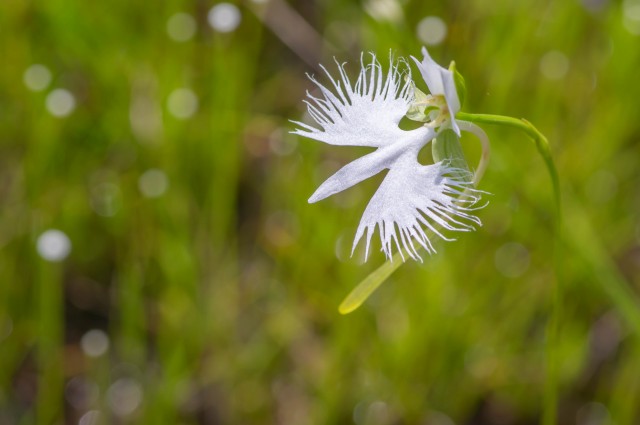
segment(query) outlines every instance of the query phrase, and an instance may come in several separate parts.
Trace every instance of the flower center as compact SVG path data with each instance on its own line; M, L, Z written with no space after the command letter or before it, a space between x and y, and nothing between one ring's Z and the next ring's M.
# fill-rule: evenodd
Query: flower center
M419 95L417 99L412 104L407 114L407 118L424 123L425 126L434 129L440 127L448 123L451 119L451 115L444 95L427 95L418 91Z
M451 118L449 110L444 95L428 95L426 101L424 102L426 115L430 120L424 124L431 128L437 128L448 122Z

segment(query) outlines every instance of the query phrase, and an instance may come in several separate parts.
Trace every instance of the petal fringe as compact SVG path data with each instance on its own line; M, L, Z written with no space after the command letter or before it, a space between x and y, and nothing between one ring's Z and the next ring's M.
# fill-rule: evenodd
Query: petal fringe
M411 152L399 157L366 208L357 230L351 254L366 232L365 259L368 259L371 237L378 227L383 252L388 259L392 258L394 246L400 253L404 262L406 254L413 259L423 261L418 251L421 246L429 255L436 252L427 231L445 240L452 240L443 235L441 230L466 232L475 230L475 226L481 226L481 220L471 213L484 205L477 206L484 192L474 189L472 183L455 177L461 170L449 166L444 162L426 166L419 164Z
M344 65L336 62L340 76L335 80L326 68L322 67L332 86L331 90L316 80L312 75L308 77L318 88L322 96L318 97L308 93L306 103L309 114L321 128L315 128L306 124L293 121L300 127L291 133L335 145L381 147L394 143L404 132L398 128L398 124L407 111L414 98L413 84L411 83L410 68L403 62L395 62L391 58L389 71L385 74L375 55L371 53L371 62L364 64L364 57L361 57L361 71L353 86L345 71Z

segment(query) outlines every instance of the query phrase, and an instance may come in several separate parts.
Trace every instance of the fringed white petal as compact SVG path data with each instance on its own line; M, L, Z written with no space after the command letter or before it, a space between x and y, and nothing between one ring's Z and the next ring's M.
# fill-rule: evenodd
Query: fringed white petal
M393 144L388 146L382 147L345 165L323 183L320 186L308 200L309 203L314 203L334 194L340 192L349 188L364 180L369 178L388 168L392 167L400 155L408 150L417 151L422 146L431 141L435 134L433 129L426 127L422 127L411 131L401 131Z
M362 181L380 172L384 169L388 167L390 160L396 159L389 156L389 148L380 148L375 151L357 159L344 166L334 174L322 183L309 199L308 202L313 203L353 186Z
M407 111L414 97L413 87L410 76L405 79L405 73L410 74L409 67L401 71L400 64L391 62L386 76L374 54L369 64L362 63L362 68L354 86L350 81L342 64L338 64L340 78L335 80L323 66L333 88L329 89L310 76L311 81L320 89L321 97L316 97L308 93L305 101L310 115L320 127L319 129L306 124L293 121L300 127L291 133L311 138L326 143L336 145L380 147L392 144L404 133L398 128L398 124Z
M445 99L452 118L458 113L461 107L454 80L453 72L438 65L430 56L427 50L423 46L422 50L423 56L422 62L412 56L420 72L432 95L443 95ZM452 128L457 135L460 136L460 130L456 121L452 119L451 124Z
M366 232L365 258L368 257L372 234L378 226L383 251L387 258L391 258L394 247L400 252L403 260L405 259L403 252L415 260L422 260L418 252L421 245L428 253L435 253L435 249L427 233L429 231L445 240L450 240L441 233L440 229L455 231L473 231L476 225L481 225L480 219L471 214L477 207L481 192L474 189L472 183L459 180L453 177L459 170L450 167L443 162L425 166L418 163L414 152L408 152L399 157L370 201L361 219L353 244L353 250Z

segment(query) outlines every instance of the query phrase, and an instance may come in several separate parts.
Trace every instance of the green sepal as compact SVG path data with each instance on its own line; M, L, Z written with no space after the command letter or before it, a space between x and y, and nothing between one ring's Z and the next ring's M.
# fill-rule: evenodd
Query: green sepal
M471 182L474 175L470 171L461 146L459 138L452 129L446 129L441 131L438 135L432 142L432 155L434 162L446 161L449 166L460 170L452 175L457 179L467 182Z
M449 70L453 73L454 81L460 104L461 108L464 104L465 99L467 93L465 80L463 76L457 71L456 66L454 61L452 61L449 66Z
M406 117L414 121L422 122L426 122L430 121L426 113L426 105L424 105L428 99L428 95L423 92L417 88L414 83L414 101L409 108L406 114Z

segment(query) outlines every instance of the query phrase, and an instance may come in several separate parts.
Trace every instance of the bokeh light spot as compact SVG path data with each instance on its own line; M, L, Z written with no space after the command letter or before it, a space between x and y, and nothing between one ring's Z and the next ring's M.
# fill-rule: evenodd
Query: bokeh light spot
M109 388L107 392L107 397L109 405L114 414L121 417L130 415L140 406L143 396L142 388L138 382L129 378L122 378L115 381Z
M379 21L385 21L398 22L402 20L403 12L400 3L395 0L369 0L365 3L364 7L366 11L370 16Z
M162 170L156 169L150 169L141 175L138 181L138 186L141 193L148 198L156 198L161 196L166 192L169 183L166 175Z
M100 422L101 413L97 410L91 410L87 412L79 419L78 425L98 425Z
M569 60L565 54L561 52L553 50L548 52L541 58L539 66L540 70L544 77L551 80L559 80L566 76L569 69Z
M435 411L431 411L428 415L428 419L426 424L431 425L455 425L455 423L450 417L445 414L441 412Z
M97 329L93 329L84 334L81 339L81 347L83 351L87 356L92 357L97 357L101 356L106 353L109 347L109 339L107 335L104 331Z
M51 229L42 233L37 240L37 250L40 256L44 259L51 262L58 262L64 260L69 254L71 250L71 241L65 233L56 229Z
M46 108L54 117L65 117L71 114L75 108L76 104L75 98L72 93L65 89L55 89L46 97Z
M437 45L442 43L446 37L447 33L447 25L441 18L434 16L427 16L418 23L416 31L419 39L427 45Z
M610 420L610 415L608 410L603 404L595 402L591 402L586 404L579 409L576 415L576 425L598 425L611 423Z
M82 376L77 376L71 379L70 379L66 386L64 392L65 398L71 406L78 410L84 410L92 406L99 399L99 388L96 383L87 379Z
M23 80L26 87L33 91L41 91L47 88L51 81L52 77L50 70L46 66L39 64L34 64L26 69L23 75Z
M233 31L237 28L241 20L241 13L237 6L230 3L223 2L216 5L211 8L208 14L208 21L211 27L216 31L225 33Z
M175 117L179 119L187 119L194 115L198 108L199 104L198 97L192 90L184 88L173 90L169 97L167 103L167 107L170 113Z
M349 260L350 255L348 244L344 235L340 235L336 240L334 247L336 257L339 261L343 262Z
M366 402L364 401L360 401L354 406L352 415L353 421L356 425L361 425L363 424L365 420L366 412L368 406Z
M505 244L496 250L495 259L494 257L496 269L504 276L510 278L517 278L523 275L529 267L530 263L530 255L528 249L521 244L515 242L511 242Z
M289 133L282 129L277 129L271 133L269 137L269 147L271 151L277 155L282 156L286 156L292 154L295 150L297 146L297 141L295 137L291 137Z
M640 35L640 0L626 0L623 4L623 22L625 29L629 32L634 35Z
M176 13L169 18L166 29L169 36L173 41L184 42L190 40L195 35L196 29L196 21L190 14L184 13Z
M385 402L379 400L371 403L368 408L365 423L370 424L381 425L390 423L391 413L388 406Z

